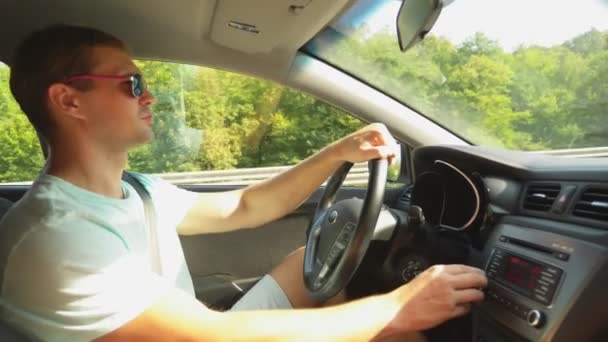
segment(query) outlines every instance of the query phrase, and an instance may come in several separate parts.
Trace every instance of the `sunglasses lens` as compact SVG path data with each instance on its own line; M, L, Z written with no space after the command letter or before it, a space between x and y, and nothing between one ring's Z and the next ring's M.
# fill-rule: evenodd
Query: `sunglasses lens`
M145 84L141 75L140 74L136 74L132 76L132 90L134 97L138 97L142 96L145 90Z

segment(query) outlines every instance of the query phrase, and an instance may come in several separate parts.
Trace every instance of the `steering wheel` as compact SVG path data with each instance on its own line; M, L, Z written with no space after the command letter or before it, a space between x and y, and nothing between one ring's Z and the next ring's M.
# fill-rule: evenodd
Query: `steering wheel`
M310 295L315 299L322 302L327 300L334 296L344 289L360 265L372 239L382 207L387 177L388 163L387 159L375 159L368 162L370 170L366 194L364 200L353 198L335 202L336 194L346 177L353 164L348 162L343 164L334 174L328 182L321 199L317 205L314 216L309 225L307 232L307 238L303 268L305 285Z

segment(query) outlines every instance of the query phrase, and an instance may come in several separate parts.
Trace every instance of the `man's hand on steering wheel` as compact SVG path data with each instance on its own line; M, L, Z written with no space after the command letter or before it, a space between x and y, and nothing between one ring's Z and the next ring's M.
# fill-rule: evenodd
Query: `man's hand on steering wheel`
M400 153L399 146L395 140L391 135L385 125L380 123L374 123L364 127L361 129L332 143L329 147L336 150L335 155L341 156L342 162L359 163L368 161L374 159L388 158L389 161Z

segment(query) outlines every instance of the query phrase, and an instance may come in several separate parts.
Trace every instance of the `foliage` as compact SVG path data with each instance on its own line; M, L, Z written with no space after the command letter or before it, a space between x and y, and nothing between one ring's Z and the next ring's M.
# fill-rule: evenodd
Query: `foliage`
M551 47L521 46L513 52L504 51L499 44L482 33L476 33L457 47L443 37L430 36L405 54L400 53L393 34L385 32L376 33L371 38L363 32L344 39L338 44L326 44L320 47L314 46L314 52L358 75L372 84L475 144L488 145L520 150L542 150L604 146L608 146L608 125L604 119L608 93L608 32L601 32L593 29L559 45Z
M44 162L37 135L31 126L26 116L22 114L19 107L12 97L8 87L9 68L0 65L0 182L30 180L36 178Z

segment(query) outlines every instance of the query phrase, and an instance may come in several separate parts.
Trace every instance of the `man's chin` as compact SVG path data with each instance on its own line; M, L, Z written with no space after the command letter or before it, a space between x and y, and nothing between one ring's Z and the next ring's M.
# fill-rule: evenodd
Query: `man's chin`
M153 141L154 135L152 131L149 131L142 135L134 142L130 145L130 148L134 148L149 144Z
M147 144L152 142L154 137L154 134L152 130L150 130L146 135L143 140L142 144Z

